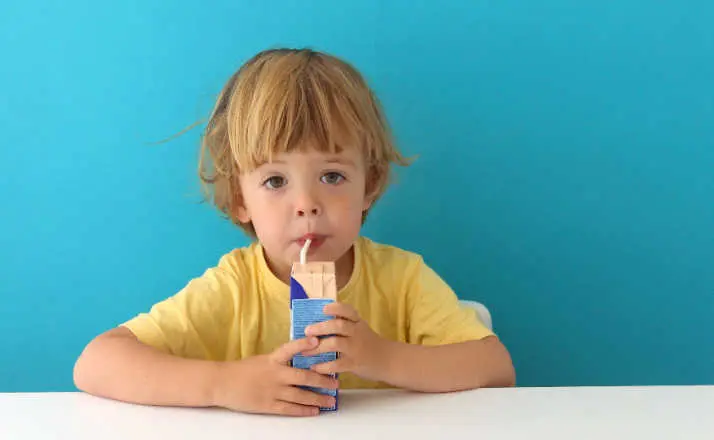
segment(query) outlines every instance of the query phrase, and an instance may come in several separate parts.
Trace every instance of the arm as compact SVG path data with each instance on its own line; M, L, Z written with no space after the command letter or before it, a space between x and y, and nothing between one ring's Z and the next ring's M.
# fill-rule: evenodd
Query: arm
M515 372L509 353L500 340L489 328L485 327L474 310L461 304L454 291L436 272L422 261L411 279L412 283L408 291L409 307L409 344L398 344L394 351L393 359L389 369L394 376L392 380L400 382L405 387L425 391L447 391L486 387L515 386Z
M386 341L391 347L384 353L389 353L385 370L385 381L395 386L422 392L445 392L487 387L506 387L515 385L515 373L509 353L501 342L494 335L483 339L437 346L426 346Z
M258 355L239 361L226 361L222 362L187 359L168 354L140 342L128 329L120 327L99 336L88 345L76 363L74 371L74 380L78 388L88 393L117 400L150 405L203 407L208 406L219 406L243 412L280 414L298 416L317 415L320 407L326 407L334 404L333 398L302 389L297 387L311 387L334 388L338 386L337 380L308 371L297 370L288 366L288 362L296 354L317 346L318 341L314 338L290 341L269 355Z
M74 379L77 388L88 393L113 399L143 404L181 406L210 406L214 404L213 392L214 382L221 365L217 362L182 358L168 354L140 342L131 331L123 327L117 327L97 337L89 343L75 364Z
M225 359L227 341L225 330L221 324L232 320L237 306L233 291L241 282L229 269L231 259L224 256L217 267L207 269L202 276L193 279L177 294L153 305L148 313L142 313L124 324L98 336L88 344L75 364L74 373L75 384L80 390L104 397L144 404L183 406L211 406L211 383L219 368L218 360Z
M341 354L339 360L315 366L314 370L323 374L348 371L367 379L386 382L398 387L427 392L443 392L485 387L515 386L515 372L509 353L499 339L481 323L475 311L470 308L462 306L454 292L431 268L422 263L403 276L407 283L403 290L395 289L395 295L406 291L407 333L404 342L383 339L377 335L351 306L337 303L325 306L325 314L335 316L334 320L310 326L305 333L314 336L336 336L323 339L315 352L337 351Z
M250 308L244 310L241 300L250 289L249 278L240 275L242 264L232 253L222 258L218 267L209 269L201 277L193 279L177 294L154 305L148 313L142 313L122 325L99 336L89 343L77 361L74 370L75 384L80 390L103 397L142 404L172 406L220 406L239 411L296 415L316 414L319 407L331 406L330 398L298 387L337 388L337 381L313 372L291 368L288 363L294 355L317 345L318 341L305 339L290 341L268 354L255 355L238 360L231 353L240 352L240 342L234 340L233 325L243 313L251 313Z
M341 354L337 360L313 366L313 370L322 374L349 372L368 379L386 382L397 387L426 392L449 392L484 387L497 387L514 386L515 374L509 353L496 336L490 336L477 340L439 345L421 345L398 342L385 339L376 334L351 306L341 303L335 303L325 306L325 313L337 318L308 326L306 334L312 336L328 336L320 342L319 347L305 354L310 355L335 351Z

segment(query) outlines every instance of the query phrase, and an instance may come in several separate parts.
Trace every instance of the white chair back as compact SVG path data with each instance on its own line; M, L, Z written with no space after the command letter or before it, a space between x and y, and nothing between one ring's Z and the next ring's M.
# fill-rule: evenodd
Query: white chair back
M493 330L492 318L490 312L486 306L476 301L466 300L459 300L462 304L472 308L477 312L478 316L482 322L489 330Z

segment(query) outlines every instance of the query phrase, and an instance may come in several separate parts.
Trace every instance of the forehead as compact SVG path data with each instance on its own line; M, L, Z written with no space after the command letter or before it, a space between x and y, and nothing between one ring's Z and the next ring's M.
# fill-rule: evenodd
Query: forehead
M285 152L277 152L270 155L258 166L275 163L279 164L312 165L310 164L319 165L332 163L359 168L364 166L365 159L363 154L358 148L341 148L334 151L324 151L314 148L298 149Z

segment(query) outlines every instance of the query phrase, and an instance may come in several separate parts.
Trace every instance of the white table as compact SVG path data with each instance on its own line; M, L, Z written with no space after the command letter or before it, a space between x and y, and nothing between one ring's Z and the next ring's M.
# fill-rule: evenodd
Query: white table
M341 391L341 409L335 413L326 413L314 418L301 419L241 414L218 409L166 408L127 404L75 393L0 394L0 439L66 439L77 440L100 439L198 439L200 435L208 440L225 439L340 439L374 440L384 438L407 440L422 438L437 438L444 440L467 438L494 440L501 439L595 439L599 440L620 439L714 439L714 386L695 387L541 388L489 389L448 394L429 395L396 391Z

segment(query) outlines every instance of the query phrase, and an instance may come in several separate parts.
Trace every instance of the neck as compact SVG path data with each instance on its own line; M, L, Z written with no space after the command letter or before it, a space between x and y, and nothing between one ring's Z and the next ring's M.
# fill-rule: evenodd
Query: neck
M354 244L341 258L337 260L335 264L336 268L336 279L337 287L338 291L342 289L349 281L351 277L354 270L355 254L354 256L355 251Z

